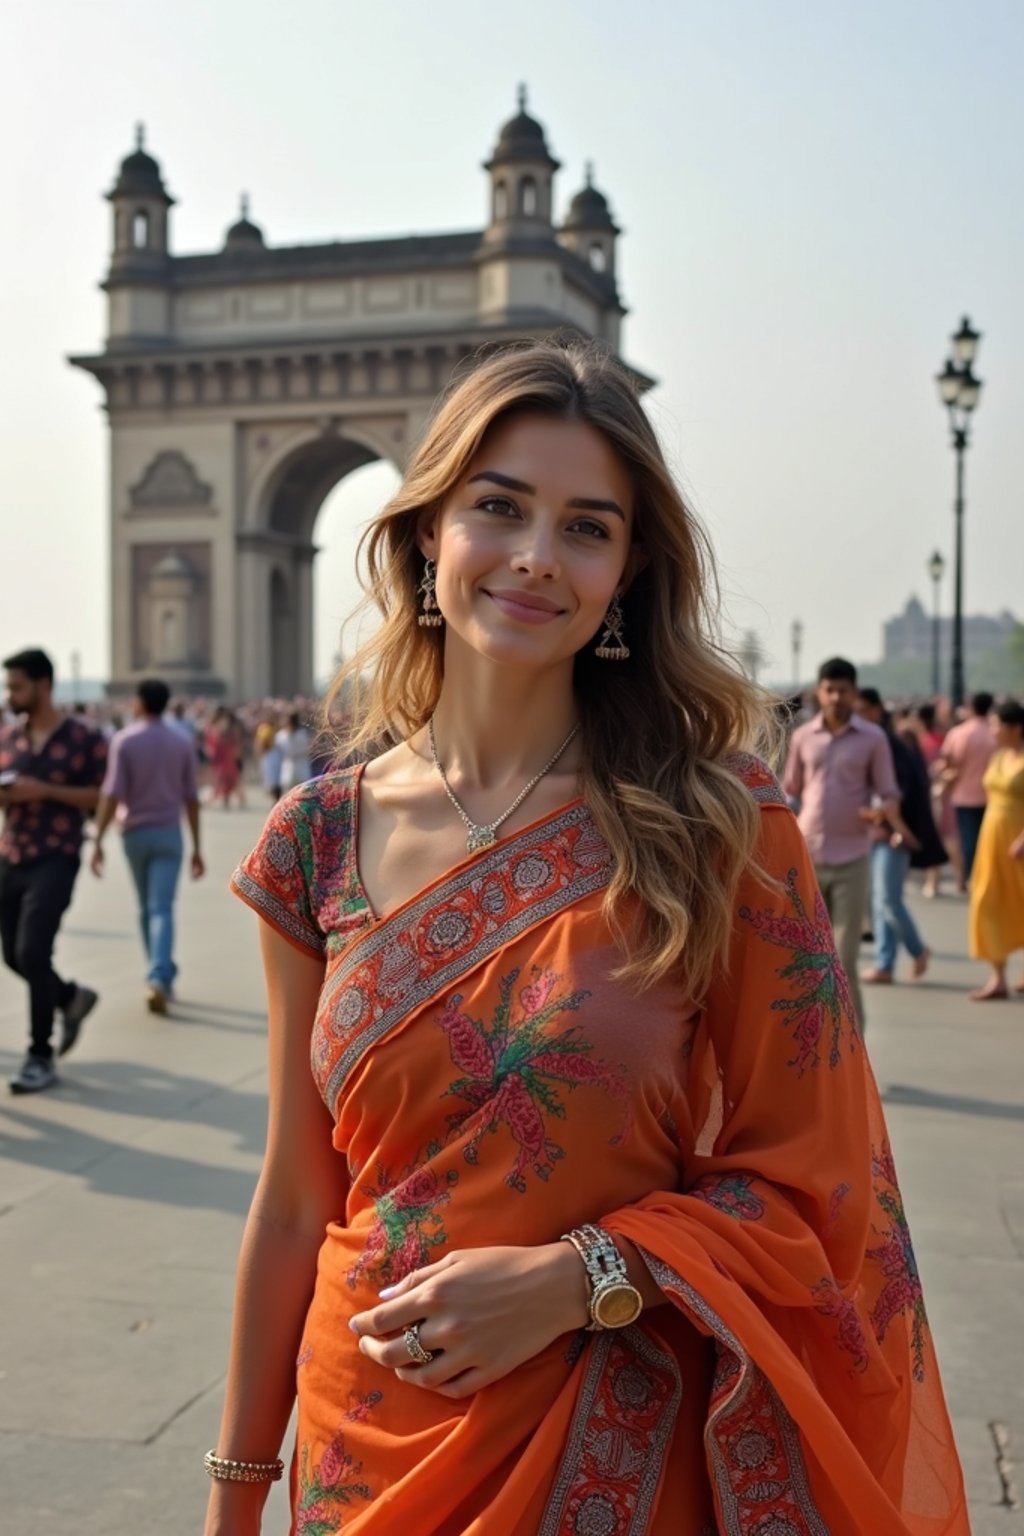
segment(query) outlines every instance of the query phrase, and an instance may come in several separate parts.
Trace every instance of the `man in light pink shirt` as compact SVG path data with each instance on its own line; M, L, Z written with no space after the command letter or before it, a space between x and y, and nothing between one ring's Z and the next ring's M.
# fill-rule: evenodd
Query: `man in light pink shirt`
M984 776L996 748L995 736L989 719L994 701L991 693L979 692L972 697L970 717L949 731L944 741L939 762L939 771L943 781L952 785L951 802L954 809L963 862L963 880L965 884L970 880L987 797L984 785Z
M139 683L134 702L135 723L114 735L96 817L96 842L90 867L97 876L104 870L103 838L116 816L120 822L125 852L137 892L141 932L148 962L147 1005L152 1013L166 1014L177 971L174 955L174 903L183 856L182 817L187 817L192 837L192 878L201 878L205 868L200 849L200 821L195 746L183 733L170 727L163 718L171 694L162 679L146 679Z
M793 733L783 779L784 793L798 805L798 820L808 846L835 934L837 949L849 981L860 1027L864 1029L864 1013L858 973L858 961L868 895L872 825L881 812L894 826L899 820L899 793L891 751L883 729L856 714L857 674L853 664L835 657L821 665L816 695L820 713Z

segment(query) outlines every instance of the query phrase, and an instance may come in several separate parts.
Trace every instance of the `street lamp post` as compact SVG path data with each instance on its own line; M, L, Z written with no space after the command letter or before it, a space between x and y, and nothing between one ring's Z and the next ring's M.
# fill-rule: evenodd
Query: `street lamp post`
M945 571L945 561L941 553L937 549L931 556L927 568L933 584L932 655L932 698L937 698L940 691L940 587Z
M951 337L952 355L936 378L941 401L947 408L956 463L954 576L954 610L953 615L951 700L954 710L964 703L963 597L964 458L969 442L969 423L980 397L982 382L973 375L972 366L981 338L965 316L958 331Z
M802 621L797 618L792 621L791 628L792 679L795 687L799 688L801 684L801 656L804 628Z

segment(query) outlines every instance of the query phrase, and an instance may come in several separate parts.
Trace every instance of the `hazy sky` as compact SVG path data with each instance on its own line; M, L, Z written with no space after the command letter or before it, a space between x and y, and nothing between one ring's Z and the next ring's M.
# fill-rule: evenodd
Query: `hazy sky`
M174 197L172 240L176 252L218 249L244 189L270 244L483 226L486 156L523 80L563 168L555 188L563 211L589 157L620 224L626 356L661 381L649 402L665 444L718 549L731 625L757 630L780 678L787 676L791 619L806 623L805 663L838 650L868 660L881 654L881 623L915 591L928 598L924 564L935 546L951 553L953 458L931 378L964 311L984 333L977 369L986 382L968 462L967 610L1024 612L1024 195L1024 6L1017 0L699 0L514 4L243 0L177 0L165 7L122 0L4 0L5 80L0 106L7 216L1 245L4 583L0 645L47 644L65 675L77 648L86 677L107 674L108 521L105 424L99 386L64 360L101 344L110 211L103 200L140 118ZM336 490L319 521L318 664L327 664L335 623L353 602L352 534L392 483L388 470L375 465Z

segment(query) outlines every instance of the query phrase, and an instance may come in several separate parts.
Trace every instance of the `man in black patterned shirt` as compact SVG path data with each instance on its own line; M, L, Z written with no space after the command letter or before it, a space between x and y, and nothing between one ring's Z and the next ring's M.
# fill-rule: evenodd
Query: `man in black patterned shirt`
M9 1085L12 1092L22 1094L48 1089L56 1080L52 1039L55 1011L62 1013L61 1056L74 1045L84 1019L97 1002L96 992L56 975L51 958L61 919L70 902L80 862L84 820L97 804L108 752L103 736L71 717L59 714L52 701L53 666L43 650L27 650L5 659L9 707L21 720L0 729L0 808L6 813L0 840L0 935L4 964L28 983L30 1002L30 1042L27 1057Z

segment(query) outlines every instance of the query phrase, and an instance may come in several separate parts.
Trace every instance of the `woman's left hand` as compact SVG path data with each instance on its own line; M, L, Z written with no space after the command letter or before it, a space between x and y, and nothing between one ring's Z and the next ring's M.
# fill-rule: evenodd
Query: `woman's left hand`
M361 1352L405 1381L455 1399L467 1397L498 1380L545 1349L557 1337L583 1328L588 1322L588 1283L584 1266L572 1244L563 1242L537 1247L490 1247L452 1252L437 1263L412 1272L398 1284L381 1293L381 1304L352 1318L349 1326L359 1335ZM403 1333L417 1323L422 1348L436 1357L428 1364L416 1364L410 1356Z

